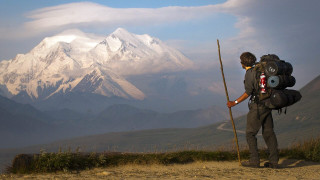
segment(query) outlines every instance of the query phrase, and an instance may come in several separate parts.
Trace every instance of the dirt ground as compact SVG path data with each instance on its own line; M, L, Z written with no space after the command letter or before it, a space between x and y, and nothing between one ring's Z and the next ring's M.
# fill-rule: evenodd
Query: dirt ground
M5 174L1 175L1 179L74 179L130 179L196 179L294 179L320 179L320 163L309 162L298 160L280 159L281 169L258 168L250 168L240 167L238 162L234 161L230 162L198 162L182 165L171 165L167 166L161 165L130 165L108 168L98 168L84 171L69 173L60 172L58 173L42 174L20 175L15 175ZM263 165L262 161L261 165Z

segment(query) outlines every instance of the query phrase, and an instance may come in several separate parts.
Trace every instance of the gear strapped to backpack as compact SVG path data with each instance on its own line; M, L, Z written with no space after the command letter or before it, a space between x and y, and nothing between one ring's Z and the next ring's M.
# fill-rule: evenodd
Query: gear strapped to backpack
M296 81L294 77L292 76L293 68L291 64L282 60L280 60L278 56L273 54L269 54L261 57L260 62L256 63L253 70L256 71L256 75L257 83L259 83L259 87L255 93L255 102L265 104L268 108L273 109L279 110L282 108L292 105L300 100L302 96L299 91L285 88L289 87L293 87Z

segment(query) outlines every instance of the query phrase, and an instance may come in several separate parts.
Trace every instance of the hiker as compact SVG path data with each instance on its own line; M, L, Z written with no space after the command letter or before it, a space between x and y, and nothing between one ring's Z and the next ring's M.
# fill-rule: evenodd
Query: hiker
M240 57L242 68L246 70L245 78L244 82L245 92L239 98L234 101L230 101L226 104L229 108L234 106L240 103L246 99L250 96L249 105L249 111L247 115L246 138L249 147L249 151L250 155L249 161L242 162L241 164L246 167L260 167L260 160L258 151L257 140L256 136L260 128L262 127L262 134L269 151L269 162L264 164L265 167L278 168L279 155L278 154L278 145L276 136L274 132L273 125L272 110L267 107L261 102L255 101L257 98L256 94L259 94L259 83L256 72L253 67L254 67L256 60L256 56L249 52L243 52Z

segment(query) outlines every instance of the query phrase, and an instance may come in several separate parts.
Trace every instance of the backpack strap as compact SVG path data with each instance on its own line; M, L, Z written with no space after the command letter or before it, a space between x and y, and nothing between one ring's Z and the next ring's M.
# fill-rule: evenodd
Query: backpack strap
M282 114L282 108L280 108L279 110L278 108L278 113L279 115Z
M283 111L281 107L279 110L278 108L278 113L279 115L282 114L282 110ZM284 112L285 115L287 112L287 107L286 105Z

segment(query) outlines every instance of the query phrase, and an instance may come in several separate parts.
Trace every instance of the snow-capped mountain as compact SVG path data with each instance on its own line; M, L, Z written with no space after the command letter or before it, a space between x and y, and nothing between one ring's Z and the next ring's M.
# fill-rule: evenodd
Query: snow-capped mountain
M19 54L13 59L0 62L0 93L10 97L25 93L33 100L44 100L58 93L79 92L100 94L109 97L116 96L128 99L135 99L142 100L146 95L122 76L127 75L149 73L164 71L180 70L192 67L192 62L178 51L167 46L158 39L150 37L149 35L138 35L130 33L124 29L120 28L105 38L83 33L77 30L67 31L52 37L47 37L27 54Z
M141 74L148 73L152 73L164 71L174 71L186 69L192 67L192 62L181 53L178 51L166 45L156 38L154 38L146 34L142 35L137 35L127 32L125 29L119 28L111 34L90 51L89 58L95 59L99 64L105 65L109 67L118 73L122 75Z

